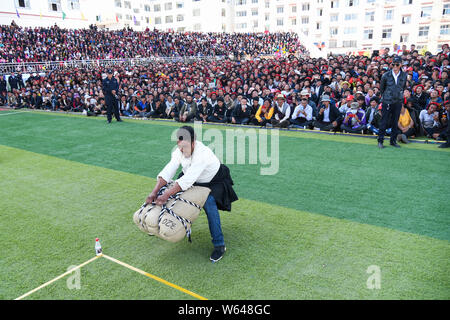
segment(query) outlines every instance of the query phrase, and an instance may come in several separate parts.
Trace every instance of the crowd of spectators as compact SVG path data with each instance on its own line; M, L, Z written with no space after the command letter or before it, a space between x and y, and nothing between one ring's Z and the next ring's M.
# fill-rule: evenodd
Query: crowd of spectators
M379 86L382 73L389 71L394 55L387 50L371 56L331 55L326 58L311 58L306 51L295 34L289 33L233 34L181 33L150 31L139 32L130 30L115 31L81 30L67 30L56 27L48 28L23 29L15 26L1 26L0 55L1 61L37 61L148 56L221 55L234 54L221 61L210 59L192 62L151 62L146 65L132 67L120 64L113 67L113 71L120 84L118 95L121 116L172 119L179 122L201 121L288 128L292 127L363 134L377 134L381 115ZM446 43L440 52L420 55L413 45L401 51L402 70L407 73L407 84L404 94L404 103L399 122L390 126L398 126L401 132L397 139L406 143L411 138L422 136L445 141L450 94L450 48ZM71 111L92 115L106 114L106 109L101 83L106 71L102 66L92 70L76 68L33 74L25 82L18 73L0 80L0 102L8 107ZM281 48L284 52L274 57L265 57L260 54L273 54Z

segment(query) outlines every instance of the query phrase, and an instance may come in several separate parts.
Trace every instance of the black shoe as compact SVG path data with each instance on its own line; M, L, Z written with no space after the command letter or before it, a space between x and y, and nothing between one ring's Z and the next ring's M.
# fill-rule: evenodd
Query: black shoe
M401 146L396 143L390 143L390 145L396 148L401 148L399 147Z
M121 120L117 120L117 122L124 122L124 121L120 119Z
M444 143L438 146L438 148L449 148L450 147L450 143L446 142L447 143Z
M382 142L381 144L379 141L378 146L378 148L381 149L385 148Z
M224 246L218 246L220 247L215 247L213 252L212 253L210 257L210 260L214 263L220 260L223 256L226 250L226 247Z

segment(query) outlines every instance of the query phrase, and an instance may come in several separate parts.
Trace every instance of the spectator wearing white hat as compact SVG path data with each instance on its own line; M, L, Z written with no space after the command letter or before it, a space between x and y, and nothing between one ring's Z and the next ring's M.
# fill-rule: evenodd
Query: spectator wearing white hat
M318 129L322 131L332 131L330 130L337 131L339 128L339 124L342 119L342 117L338 109L334 106L330 104L330 100L329 96L325 95L322 98L322 104L319 111L318 118L314 123L314 128Z
M274 117L271 121L271 124L275 127L287 128L290 124L289 120L291 113L291 107L286 101L286 99L283 94L279 93L276 97L276 101L274 103Z

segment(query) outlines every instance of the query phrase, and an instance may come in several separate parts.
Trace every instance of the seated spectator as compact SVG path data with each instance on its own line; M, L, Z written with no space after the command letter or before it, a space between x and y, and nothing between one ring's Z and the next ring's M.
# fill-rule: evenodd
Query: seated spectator
M378 135L379 133L379 127L382 116L382 106L380 103L377 108L377 112L373 115L373 118L370 123L368 123L367 127L368 131L373 133L374 135ZM387 129L386 127L386 135L390 136L392 129L390 125Z
M300 104L295 108L290 121L291 124L290 127L301 128L309 128L313 123L313 111L312 107L308 104L308 100L306 97L302 97L301 99L300 97Z
M197 114L195 118L198 121L207 122L213 111L213 109L211 105L208 101L206 97L201 98L201 102L199 106L198 104Z
M415 132L414 126L414 122L412 119L408 110L405 106L402 106L402 107L399 118L398 125L399 130L401 133L397 135L397 140L400 141L404 142L405 144L409 143L408 137L414 136Z
M166 107L165 102L164 100L159 99L155 101L154 102L151 109L153 109L145 115L147 116L145 117L152 118L161 118L161 119L165 118L165 111Z
M35 92L33 92L31 97L29 101L29 108L34 109L42 109L43 101L42 97Z
M337 131L339 128L340 122L342 121L342 117L338 109L334 106L330 105L330 98L327 96L322 96L322 104L319 111L318 119L313 123L314 128L323 131L332 131L330 130Z
M186 97L186 102L180 110L179 119L180 122L193 122L195 117L197 113L197 103L193 100L193 96L189 93Z
M126 95L122 95L119 101L118 100L118 105L119 111L121 116L128 116L128 117L132 116L132 110L130 110L130 104L127 102Z
M225 123L226 121L225 114L226 108L224 102L224 98L218 96L215 107L213 109L212 114L208 117L208 121L210 122Z
M165 111L164 118L168 119L172 119L173 118L172 114L175 107L175 102L171 95L167 95L165 103L166 105Z
M179 96L175 96L174 101L175 103L170 114L171 118L172 118L176 121L179 121L179 114L184 104L184 101L180 99L180 97Z
M354 97L353 95L349 95L345 98L345 103L341 103L341 105L339 109L339 113L340 112L342 116L345 116L350 109L350 104L355 101Z
M144 118L142 117L147 117L150 113L151 112L150 107L147 101L145 96L142 96L140 100L134 107L134 108L132 116L137 117Z
M359 133L363 134L364 130L366 130L366 119L364 110L361 108L361 104L358 102L351 102L350 109L347 113L345 117L341 126L341 130L344 132L355 133Z
M259 126L263 127L267 125L266 124L270 123L270 121L274 113L274 108L272 105L272 101L268 98L266 98L263 103L258 109L252 121L253 124Z
M232 123L235 124L243 124L245 125L249 123L251 114L251 106L248 105L248 102L246 97L242 97L239 104L234 108L232 115Z
M444 103L445 114L442 115L441 119L442 127L442 131L441 131L439 136L438 136L437 140L446 140L446 142L440 145L439 148L449 148L450 146L450 128L449 124L450 110L450 100L446 100Z
M276 99L274 103L274 116L271 120L271 125L275 127L287 128L290 124L289 120L291 113L291 107L286 101L286 99L283 94L279 93L276 97Z
M436 139L439 135L439 128L440 124L439 117L439 112L437 112L438 104L436 103L430 103L426 109L421 111L419 117L421 125L425 135L429 138L433 138Z

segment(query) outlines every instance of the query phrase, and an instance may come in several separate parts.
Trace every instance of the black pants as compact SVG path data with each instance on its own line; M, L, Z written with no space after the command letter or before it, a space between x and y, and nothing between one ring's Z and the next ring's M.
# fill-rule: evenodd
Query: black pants
M120 114L118 106L118 102L116 98L113 96L106 96L105 99L107 110L107 121L110 122L112 121L112 113L114 113L114 115L117 121L120 121Z
M385 132L386 134L386 129L389 125L389 119L391 119L392 127L392 132L390 138L390 143L395 145L397 137L399 132L398 125L399 116L401 111L402 106L400 101L396 103L390 104L382 103L382 117L380 121L380 125L378 139L378 143L383 143Z

